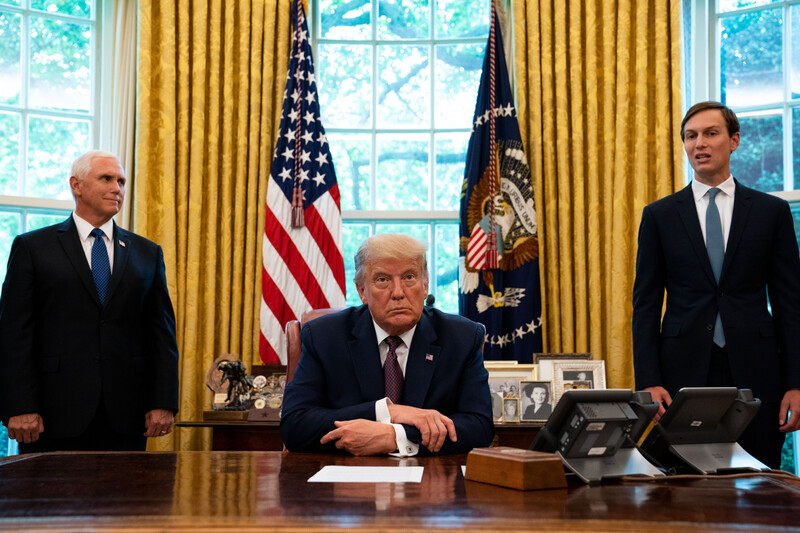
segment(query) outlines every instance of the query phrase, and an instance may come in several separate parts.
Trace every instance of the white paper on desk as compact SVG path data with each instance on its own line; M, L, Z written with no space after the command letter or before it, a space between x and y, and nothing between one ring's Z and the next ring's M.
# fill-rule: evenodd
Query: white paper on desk
M398 467L345 466L336 466L330 465L324 467L310 478L307 482L346 482L379 483L383 482L396 483L421 483L424 467L420 466Z

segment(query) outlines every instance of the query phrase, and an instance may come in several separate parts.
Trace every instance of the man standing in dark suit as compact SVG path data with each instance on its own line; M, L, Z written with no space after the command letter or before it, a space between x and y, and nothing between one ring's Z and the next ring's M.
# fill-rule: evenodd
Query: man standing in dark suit
M740 141L738 117L728 108L716 102L702 102L691 107L682 121L681 136L695 178L688 187L645 207L642 217L633 296L632 329L636 388L650 391L654 400L667 405L682 386L733 386L752 389L762 407L739 441L745 450L770 467L779 468L784 435L800 428L800 344L797 340L800 329L800 260L789 206L784 200L743 186L731 176L729 160ZM662 306L666 290L666 309L662 318Z
M0 417L7 426L9 437L18 440L20 453L66 450L145 450L146 438L170 433L178 407L178 360L174 315L166 284L162 250L158 245L116 226L112 219L122 206L127 178L117 158L108 152L90 151L79 157L73 165L69 183L75 200L75 212L65 222L20 235L13 241L0 303Z
M302 355L294 375L284 394L280 429L283 440L290 451L313 452L345 451L354 455L466 453L475 447L488 446L493 438L492 405L482 354L485 330L481 325L464 318L423 307L429 286L424 244L408 236L396 234L381 234L370 237L361 245L355 258L355 284L364 305L320 317L304 325L301 332Z

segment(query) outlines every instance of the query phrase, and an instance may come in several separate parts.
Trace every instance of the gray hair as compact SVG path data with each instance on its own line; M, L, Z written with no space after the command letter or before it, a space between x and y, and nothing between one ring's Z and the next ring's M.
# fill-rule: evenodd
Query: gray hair
M116 155L107 151L97 150L89 150L80 155L73 163L71 169L71 176L74 176L81 181L87 177L91 169L91 162L96 157L111 157L117 159Z
M423 278L428 278L426 254L427 244L406 234L388 233L374 235L364 240L354 257L355 269L354 281L358 285L363 286L366 266L375 261L383 259L396 259L421 262Z

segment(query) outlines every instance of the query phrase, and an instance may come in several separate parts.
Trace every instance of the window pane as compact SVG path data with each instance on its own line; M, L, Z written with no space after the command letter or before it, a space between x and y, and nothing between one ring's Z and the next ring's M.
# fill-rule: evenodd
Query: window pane
M20 195L18 180L19 172L19 139L21 115L17 113L12 113L0 112L0 194L11 195Z
M91 104L91 28L87 25L70 24L62 21L36 17L31 17L31 48L29 106L37 108L76 111L89 111Z
M458 284L459 228L458 221L451 224L438 224L435 229L436 257L436 263L434 268L435 276L435 306L444 311L458 314Z
M340 195L341 209L346 210L365 210L370 209L370 170L371 136L355 134L341 134L329 133L328 137L332 156L335 166Z
M320 96L320 106L323 123L326 128L344 127L349 128L363 128L371 126L371 52L370 46L354 45L341 45L321 44L319 48L320 52L320 65L318 89Z
M794 182L791 188L793 190L800 189L800 108L796 107L791 110L792 132L792 159Z
M458 38L479 37L483 38L488 34L490 17L489 10L489 3L484 0L436 0L436 38Z
M375 234L390 233L400 233L409 235L425 243L430 247L430 226L426 223L386 223L382 224L376 224Z
M429 210L428 195L428 157L429 151L427 136L417 135L378 135L376 208L380 210Z
M379 0L378 39L429 39L429 7L428 0Z
M464 177L466 155L469 139L469 132L455 133L436 134L434 138L435 145L434 192L435 203L434 210L458 210L460 206L461 185Z
M33 9L77 17L88 18L91 16L91 2L87 0L31 0L31 8Z
M14 237L21 232L21 216L19 212L11 211L6 211L0 210L0 280L4 280L5 278L10 250Z
M371 6L370 0L320 0L320 12L321 16L320 33L321 38L328 39L369 39L371 35L371 26L370 22Z
M720 19L720 39L721 45L720 56L721 74L720 85L722 102L730 106L757 105L767 103L779 102L783 100L783 58L781 9L771 9Z
M27 175L25 195L42 198L71 199L68 180L72 162L83 152L90 148L90 121L65 120L40 117L30 117L28 133Z
M783 163L783 127L781 114L752 114L740 113L739 117L741 133L741 142L739 148L732 154L731 161L732 174L745 185L766 192L784 190Z
M718 0L719 6L719 12L725 12L732 11L743 8L759 6L770 4L775 2L778 0Z
M425 46L378 46L378 66L380 74L380 83L378 89L378 124L383 127L404 127L427 128L430 123L430 77L429 48Z
M2 0L1 2L0 0L0 4L5 4L15 6L20 6L20 1L22 0Z
M62 212L49 213L29 213L26 218L26 226L25 231L31 231L55 224L64 221L70 213L68 212Z
M790 8L792 42L791 44L790 88L791 98L796 98L800 97L800 5L795 5Z
M21 88L21 29L22 19L20 15L0 11L0 104L19 105L19 99Z
M477 44L436 46L435 87L435 127L440 128L471 128L471 120L476 103L485 46Z
M353 280L355 274L354 261L353 259L360 245L366 238L370 236L370 226L367 224L349 223L343 223L343 256L345 269L346 289L346 305L360 305L361 301Z

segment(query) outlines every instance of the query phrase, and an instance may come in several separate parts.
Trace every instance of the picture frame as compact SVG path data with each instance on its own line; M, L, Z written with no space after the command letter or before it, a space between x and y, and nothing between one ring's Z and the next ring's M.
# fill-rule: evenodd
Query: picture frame
M503 410L502 421L505 423L517 423L520 421L519 412L519 398L513 397L503 398Z
M557 403L566 390L575 389L606 389L605 368L605 360L587 360L585 361L553 361L553 373L554 377L553 382L553 400Z
M585 353L533 353L533 363L536 364L543 360L592 360L592 354L587 352Z
M521 422L542 421L546 421L552 412L553 404L553 392L552 381L533 380L535 381L520 381L520 388L521 393L519 410ZM542 405L537 407L535 404L538 396L541 394L540 389L544 389L545 397Z
M533 354L533 358L534 362L537 366L537 379L554 381L553 367L553 363L557 361L561 362L582 361L592 360L592 353L540 353L538 354Z
M503 422L503 400L507 397L514 397L519 399L520 395L520 390L519 385L520 381L530 381L536 379L536 366L532 364L508 364L504 365L494 364L486 367L489 374L489 384L492 403L493 418L495 422Z

